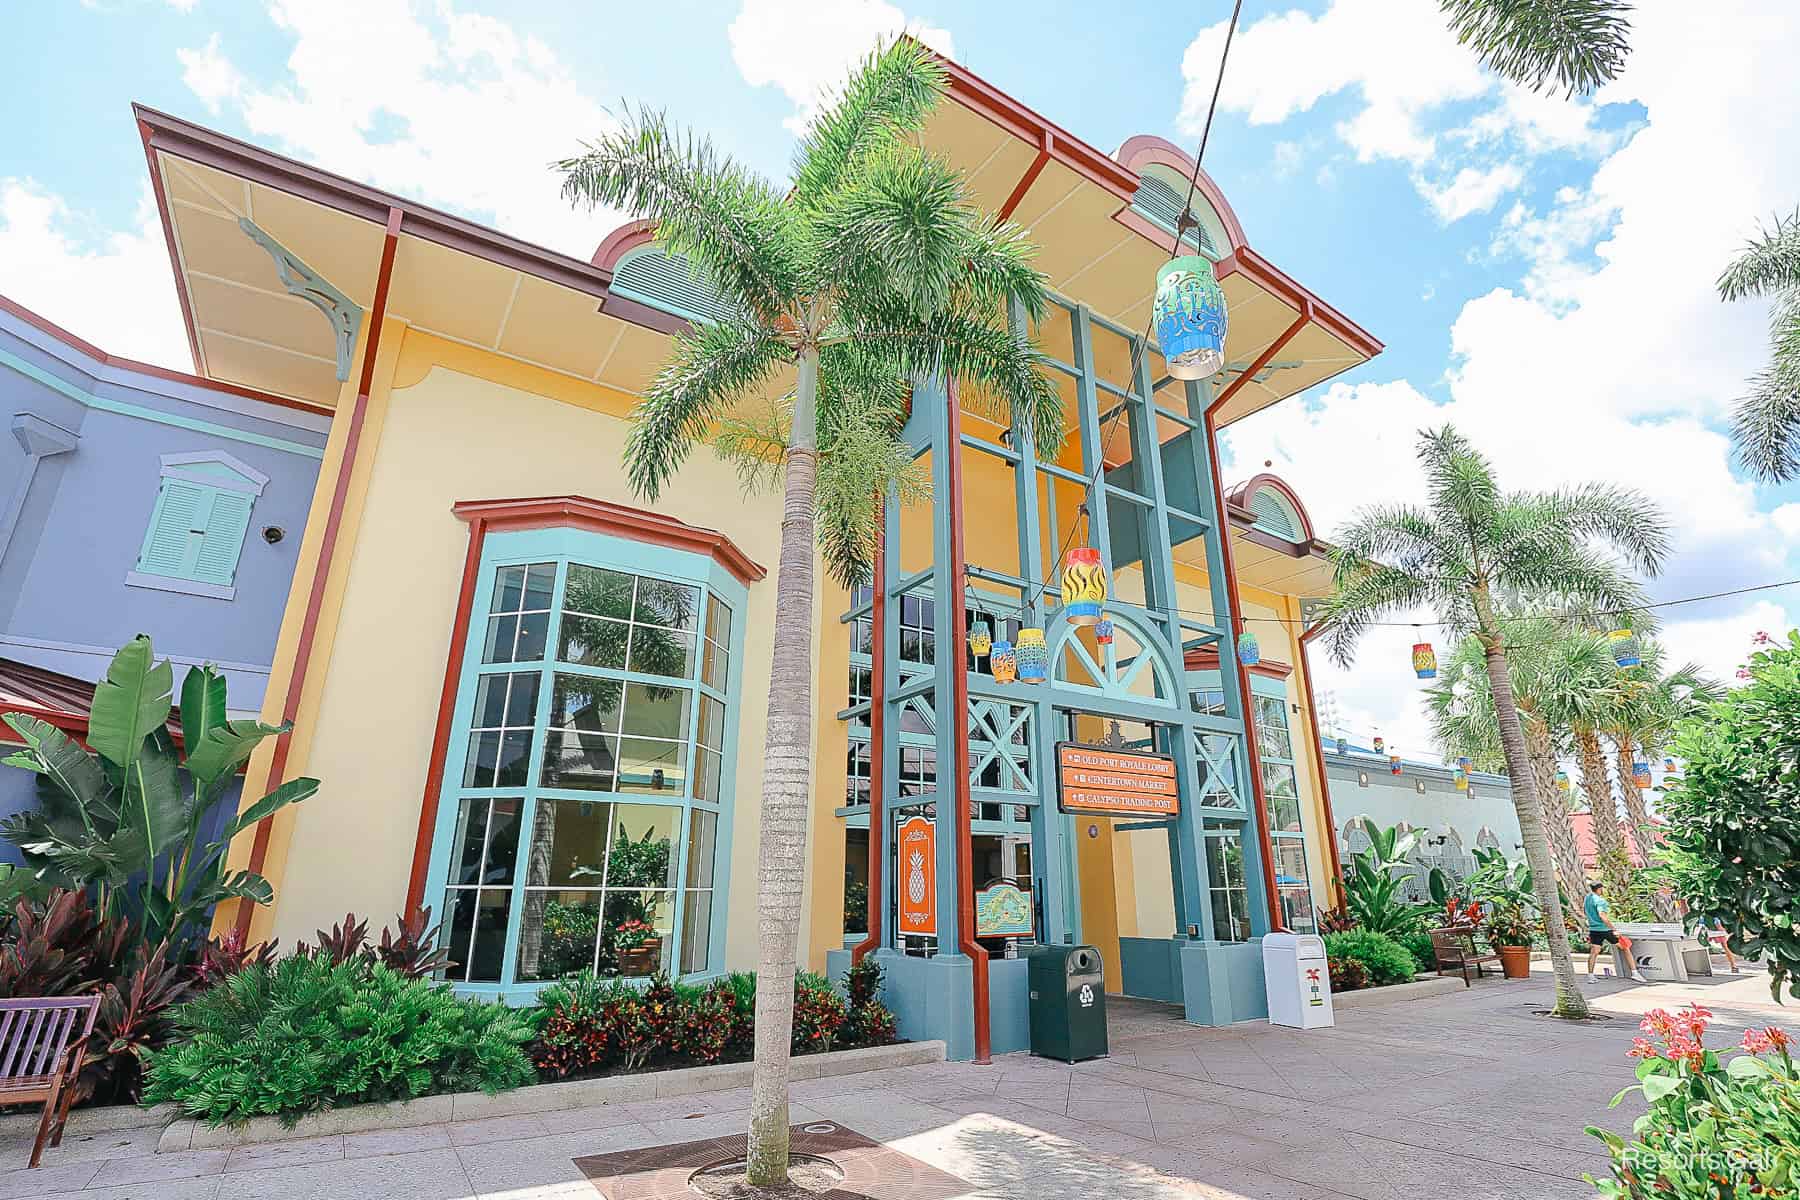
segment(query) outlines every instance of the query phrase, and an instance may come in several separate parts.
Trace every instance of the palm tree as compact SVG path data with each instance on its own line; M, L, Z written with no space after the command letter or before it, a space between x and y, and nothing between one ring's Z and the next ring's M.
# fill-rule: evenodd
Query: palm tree
M1031 342L1006 324L1009 302L1036 319L1047 297L1021 230L983 215L958 171L918 147L916 137L946 85L942 62L916 41L900 39L868 57L802 137L787 188L763 179L656 112L627 111L620 127L561 164L564 195L577 203L623 207L655 222L658 243L717 290L730 315L680 334L635 413L625 452L630 483L651 501L670 485L694 445L712 438L752 485L780 476L784 504L762 798L755 1054L748 1169L749 1184L764 1188L785 1182L788 1162L788 1062L811 770L815 540L832 575L851 585L866 576L883 497L913 471L912 456L898 436L913 379L966 380L963 397L999 420L1018 420L1052 448L1062 441L1061 407ZM791 368L794 386L773 409L750 402L780 386Z
M1724 691L1692 662L1663 673L1664 648L1654 640L1641 643L1641 664L1621 678L1605 729L1615 751L1615 767L1629 827L1641 858L1651 861L1653 839L1649 814L1642 793L1635 780L1632 765L1640 753L1648 758L1662 753L1672 738L1675 724L1699 712L1705 703L1722 697ZM1679 918L1673 900L1657 891L1649 900L1659 920L1673 921Z
M1773 300L1770 317L1771 355L1769 365L1749 380L1750 389L1735 409L1733 434L1740 463L1753 475L1766 482L1785 482L1800 477L1800 210L1789 216L1776 218L1772 227L1762 228L1721 275L1717 287L1725 301L1767 296Z
M1669 544L1667 524L1652 504L1635 492L1600 483L1542 493L1502 492L1487 459L1451 427L1421 433L1418 454L1427 479L1428 504L1365 507L1335 540L1333 596L1325 604L1330 652L1347 667L1360 637L1382 618L1430 607L1441 625L1457 636L1472 634L1480 641L1514 802L1540 908L1545 915L1556 981L1556 1014L1575 1018L1586 1013L1569 950L1553 861L1508 663L1508 641L1499 606L1524 600L1595 611L1633 610L1642 604L1639 586L1591 543L1598 541L1647 573L1658 569Z
M1588 627L1560 629L1538 654L1538 686L1546 721L1564 734L1567 747L1575 755L1582 794L1587 804L1597 864L1613 896L1624 897L1630 888L1630 858L1600 734L1612 718L1621 678L1607 636Z
M1557 764L1556 733L1542 716L1543 702L1537 691L1542 675L1538 650L1554 641L1554 623L1545 618L1503 618L1514 694L1532 768L1531 779L1540 803L1557 875L1567 892L1576 893L1585 873L1568 807L1556 782ZM1467 756L1473 768L1506 773L1507 767L1486 667L1486 652L1479 638L1464 637L1440 668L1439 682L1427 690L1426 699L1437 742L1446 757Z
M1440 0L1440 6L1458 40L1474 47L1483 64L1515 82L1538 91L1552 81L1570 94L1590 92L1619 74L1629 49L1627 41L1629 3L1624 0Z

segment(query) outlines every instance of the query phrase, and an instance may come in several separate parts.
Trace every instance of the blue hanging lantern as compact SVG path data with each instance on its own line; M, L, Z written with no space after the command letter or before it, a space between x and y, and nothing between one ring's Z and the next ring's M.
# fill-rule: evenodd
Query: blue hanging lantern
M989 658L990 669L995 682L1002 685L1015 683L1017 676L1017 661L1013 646L1006 639L1002 638L993 642L990 649Z
M1111 619L1103 616L1094 627L1095 640L1098 645L1108 645L1114 642L1114 627Z
M1240 663L1247 667L1257 665L1261 660L1259 641L1253 633L1247 631L1240 634L1237 641L1237 653Z
M990 652L993 642L990 628L985 620L977 620L972 627L968 635L968 645L970 652L977 656L984 656Z
M1616 665L1621 669L1635 668L1641 664L1641 652L1637 638L1631 630L1619 629L1610 632L1607 636Z
M1335 744L1336 752L1341 755L1346 754L1348 749L1347 739L1342 736L1338 736L1335 740Z
M1678 770L1675 760L1670 756L1666 756L1663 763L1663 769L1666 774L1674 773Z
M1038 627L1020 629L1016 649L1018 677L1021 682L1029 684L1043 683L1047 678L1049 659L1044 630Z
M1396 754L1389 756L1390 775L1398 776L1402 774L1402 759Z
M1648 788L1652 786L1653 780L1650 767L1648 762L1642 759L1633 761L1632 768L1633 784L1639 788Z
M1210 260L1200 255L1189 255L1173 258L1158 270L1153 305L1153 319L1158 342L1171 377L1183 380L1202 380L1217 374L1225 365L1224 348L1228 325L1227 305Z

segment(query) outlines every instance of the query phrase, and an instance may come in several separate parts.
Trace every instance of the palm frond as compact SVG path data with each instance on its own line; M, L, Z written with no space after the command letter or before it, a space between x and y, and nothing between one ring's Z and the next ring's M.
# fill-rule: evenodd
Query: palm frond
M695 444L704 439L712 422L749 391L766 381L789 351L772 331L744 320L702 325L673 337L669 357L649 386L634 415L623 453L634 491L654 501Z
M1599 539L1617 550L1636 568L1655 575L1669 550L1671 537L1668 521L1656 505L1634 489L1598 482L1541 493L1511 493L1498 504L1496 525L1501 555L1524 557L1557 552L1572 541Z
M1619 0L1440 0L1440 6L1459 42L1472 47L1484 64L1513 82L1539 91L1552 81L1569 94L1588 93L1619 75L1627 55L1630 5Z
M1337 571L1335 592L1322 606L1320 618L1325 627L1328 652L1340 665L1349 666L1360 638L1383 617L1392 613L1430 606L1440 595L1431 580L1383 564L1361 561L1354 570L1347 570L1340 560Z
M904 36L885 46L878 46L852 74L841 91L820 109L795 151L793 196L802 204L811 206L829 198L868 155L892 144L900 136L921 129L944 89L946 74L942 63L927 46Z
M1459 539L1473 545L1480 540L1491 519L1500 491L1490 463L1468 440L1449 424L1437 430L1422 430L1419 435L1419 457L1425 470L1429 501L1439 525L1454 528Z
M969 407L1001 423L1027 427L1044 453L1052 456L1061 446L1064 431L1061 396L1047 375L1043 356L1023 332L1016 333L1003 324L998 313L983 313L969 304L951 304L923 314L894 298L847 297L844 308L850 341L887 357L904 377L956 379L966 386L961 394Z
M1771 227L1759 227L1757 236L1751 239L1720 275L1717 284L1721 298L1728 302L1793 289L1800 289L1800 209L1793 214L1776 216Z
M819 545L827 568L832 577L849 589L867 583L883 517L883 498L894 493L902 506L923 502L931 495L929 471L898 436L898 425L871 415L854 413L863 403L844 398L839 407L852 410L833 433L822 438L816 489Z
M1433 514L1409 505L1378 505L1361 508L1333 540L1340 551L1339 562L1353 568L1362 561L1383 561L1410 573L1470 574L1463 546L1433 520Z
M1733 438L1738 462L1754 477L1765 482L1782 483L1800 476L1800 287L1780 294L1771 313L1771 359L1769 365L1749 379L1750 390L1739 401L1733 413Z
M964 267L963 252L977 218L965 201L963 176L944 160L901 141L871 155L858 170L854 186L844 188L821 205L808 227L815 278L809 285L816 291L829 284L851 293L892 292L908 304L923 310L956 293Z
M964 268L959 284L974 305L980 308L1005 308L1008 301L1017 302L1028 322L1034 324L1042 319L1049 302L1049 291L1045 277L1033 264L1035 250L1024 228L1010 221L980 220L970 230L961 252Z
M741 488L746 495L769 491L780 483L790 442L792 422L792 398L789 394L761 407L754 407L718 418L711 442L716 457L732 464L738 475Z
M661 111L627 108L618 129L584 145L584 153L553 164L563 174L562 195L572 203L621 207L656 222L657 240L671 253L681 255L731 303L770 319L791 307L796 295L794 213L775 186L718 151L709 139L675 128Z

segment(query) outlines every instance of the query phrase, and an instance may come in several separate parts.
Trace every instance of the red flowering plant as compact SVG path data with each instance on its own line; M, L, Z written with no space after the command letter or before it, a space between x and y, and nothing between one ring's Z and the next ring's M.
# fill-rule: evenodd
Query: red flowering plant
M1800 1197L1800 1074L1790 1053L1791 1035L1775 1027L1747 1030L1729 1061L1703 1043L1713 1013L1693 1003L1679 1013L1653 1009L1640 1022L1644 1036L1636 1037L1628 1054L1637 1061L1638 1084L1623 1090L1611 1101L1615 1106L1636 1091L1648 1102L1648 1110L1633 1123L1633 1141L1590 1125L1587 1131L1605 1142L1612 1159L1610 1179L1589 1179L1605 1197L1635 1200L1719 1200L1749 1196L1765 1200Z
M1464 901L1461 897L1451 896L1445 903L1444 911L1445 917L1444 926L1462 932L1472 932L1480 926L1484 917L1484 910L1480 902L1474 900Z

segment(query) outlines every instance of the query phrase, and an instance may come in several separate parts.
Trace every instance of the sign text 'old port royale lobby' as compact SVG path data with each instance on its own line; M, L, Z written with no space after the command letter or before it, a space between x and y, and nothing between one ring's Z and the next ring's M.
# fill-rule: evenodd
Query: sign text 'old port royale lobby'
M262 712L295 728L251 763L245 796L301 774L324 781L316 798L279 813L234 849L275 884L271 907L220 912L219 923L291 945L342 918L425 903L442 922L458 990L526 1004L545 982L582 967L631 978L662 970L691 979L754 966L758 807L775 601L780 496L743 494L732 466L696 453L652 510L633 496L620 464L631 410L676 332L717 312L717 301L637 223L606 235L589 262L566 256L142 107L136 111L198 373L330 415L330 430ZM917 380L905 435L934 481L930 504L889 506L873 585L851 594L824 582L815 637L815 790L808 834L801 964L840 972L855 953L879 954L904 1037L945 1039L954 1058L1025 1047L1028 991L1021 941L1097 946L1110 991L1180 1004L1193 1022L1217 1025L1266 1013L1259 937L1273 929L1309 930L1337 860L1306 660L1307 602L1329 591L1330 569L1298 495L1269 474L1222 485L1217 430L1369 359L1381 344L1258 254L1219 188L1202 172L1182 223L1193 160L1163 139L1134 136L1110 157L956 65L924 136L926 147L967 173L983 208L1024 226L1057 298L1031 332L1062 395L1069 435L1053 457L935 379Z

